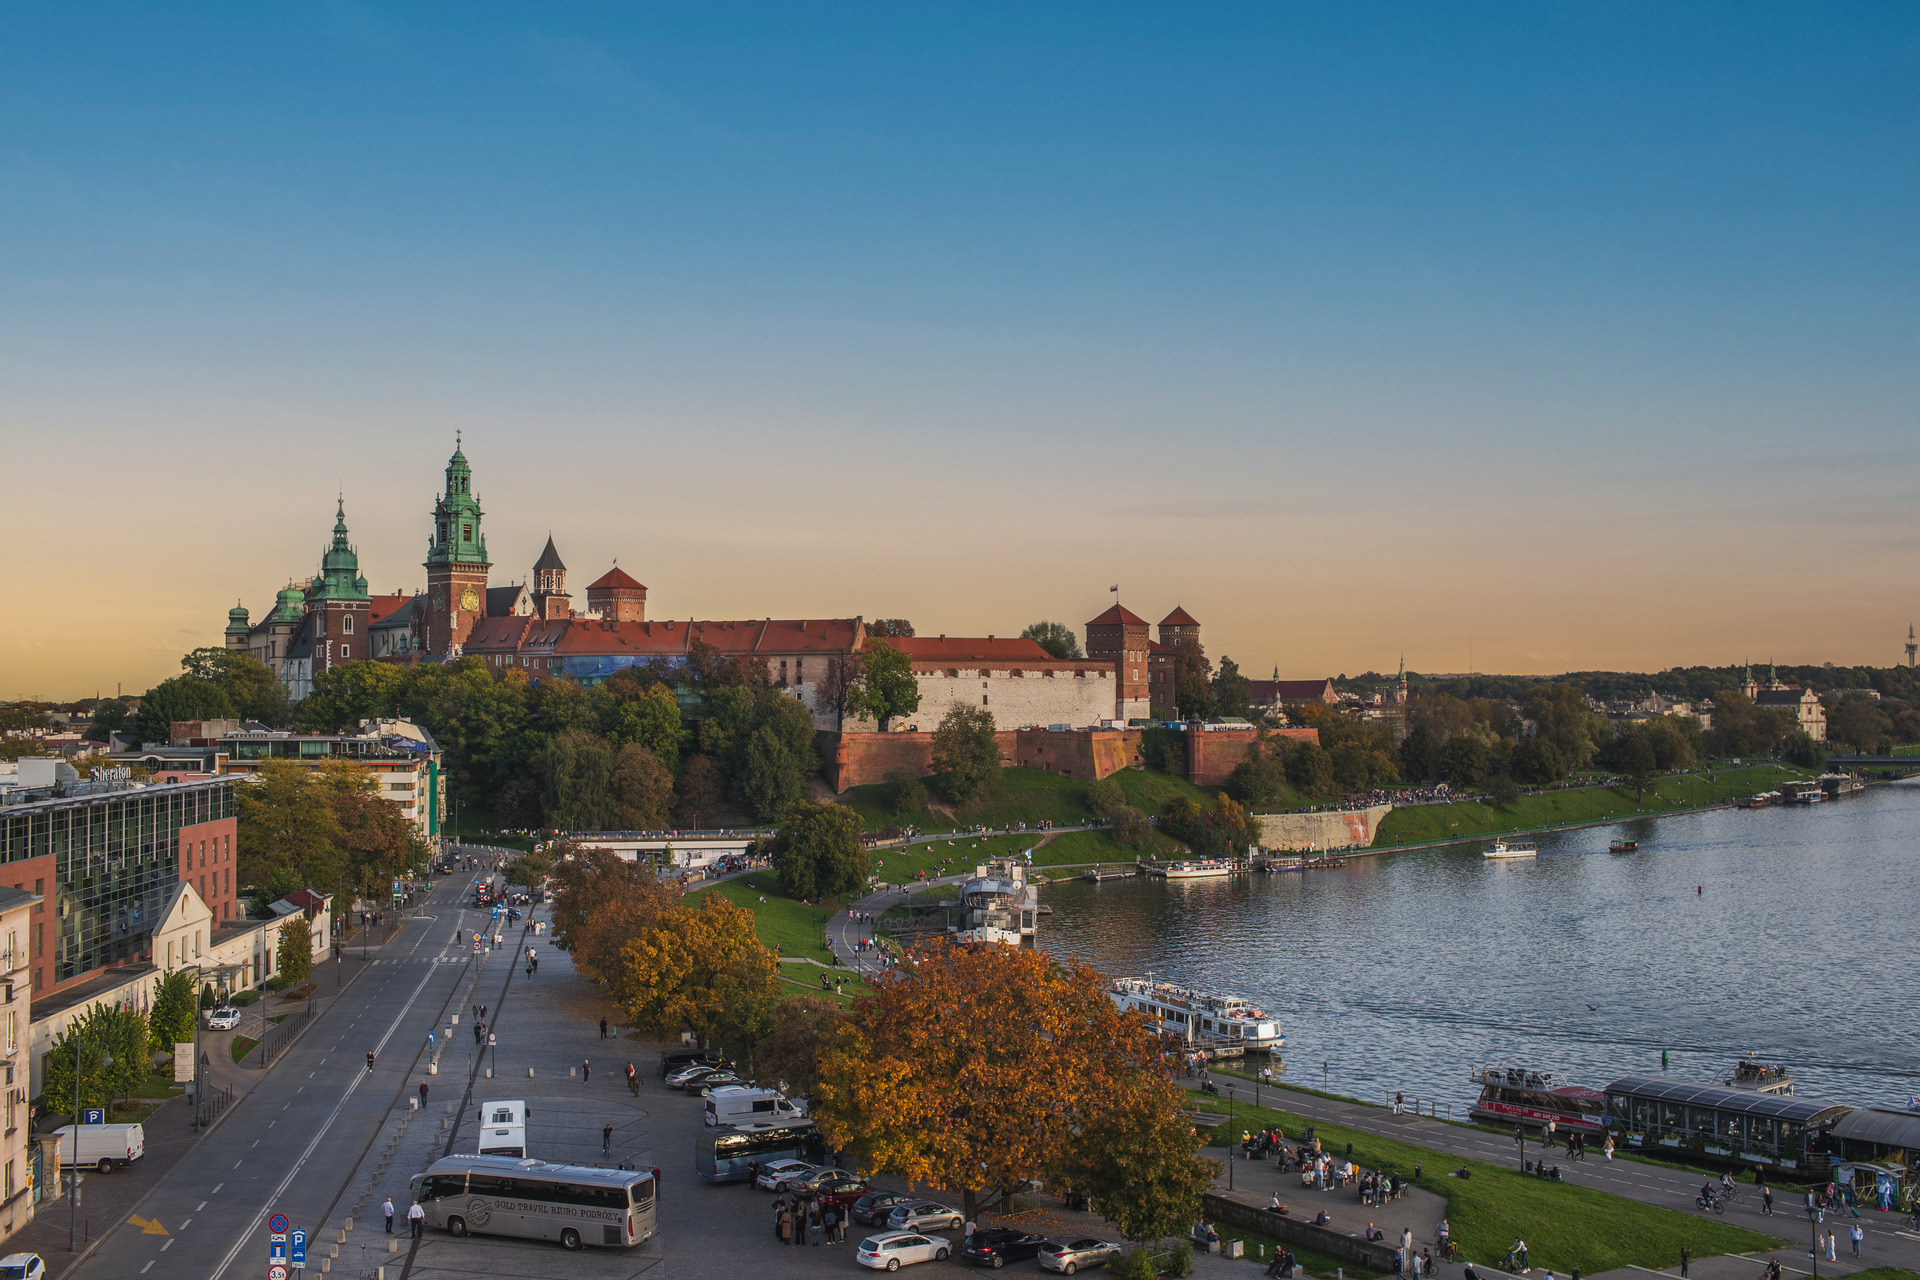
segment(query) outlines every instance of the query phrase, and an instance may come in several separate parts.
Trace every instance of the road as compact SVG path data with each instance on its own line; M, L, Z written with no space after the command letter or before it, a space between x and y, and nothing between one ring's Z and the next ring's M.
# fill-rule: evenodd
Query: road
M122 1222L73 1275L88 1280L120 1280L137 1275L155 1280L216 1280L264 1273L268 1258L266 1224L269 1213L285 1213L294 1226L311 1229L323 1222L385 1120L424 1080L427 1034L445 1023L446 1010L475 957L452 942L454 931L476 929L487 916L464 906L473 877L462 873L440 881L418 913L385 944L351 996L324 1013L208 1137L189 1153L135 1211L167 1234ZM365 1065L368 1049L377 1054L373 1071Z

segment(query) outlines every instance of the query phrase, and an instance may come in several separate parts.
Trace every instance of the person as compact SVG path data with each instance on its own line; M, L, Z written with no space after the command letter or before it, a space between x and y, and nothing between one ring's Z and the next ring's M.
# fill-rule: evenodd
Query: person
M776 1231L784 1247L790 1249L793 1243L794 1225L792 1211L783 1205L779 1210L776 1217Z
M1768 1186L1762 1186L1761 1193L1763 1216L1771 1216L1773 1211L1773 1195L1772 1188Z
M1374 1242L1383 1239L1384 1234L1373 1222L1369 1221L1365 1229L1364 1236L1365 1241L1370 1242Z
M975 1223L970 1219L965 1222L963 1229L963 1248L970 1244L973 1235L975 1231Z
M1836 1228L1828 1232L1826 1238L1826 1257L1829 1262L1837 1262L1837 1250L1838 1232Z
M1404 1095L1400 1092L1396 1092L1394 1096L1392 1107L1392 1113L1396 1115L1401 1114L1403 1109Z
M1555 1120L1549 1119L1545 1127L1543 1145L1548 1148L1554 1147L1557 1124Z
M1850 1228L1849 1235L1852 1255L1859 1258L1862 1253L1862 1246L1864 1239L1864 1232L1862 1226L1856 1222Z
M1430 1249L1422 1248L1420 1263L1420 1272L1423 1277L1430 1278L1435 1274L1435 1264Z
M1282 1204L1278 1196L1277 1191L1270 1196L1270 1201L1267 1207L1270 1212L1279 1213L1285 1213L1286 1206Z
M1604 1153L1605 1157L1609 1162L1613 1159L1615 1148L1615 1144L1613 1136L1609 1133L1605 1139L1604 1148Z
M1709 1182L1702 1185L1700 1193L1700 1199L1703 1205L1710 1207L1718 1197L1715 1183Z
M1723 1190L1730 1191L1734 1188L1734 1179L1729 1169L1721 1174L1720 1183Z
M366 1056L368 1072L372 1072L374 1068L375 1058L375 1051L369 1050Z
M1326 1226L1330 1220L1324 1209L1315 1214L1314 1225L1319 1226Z
M392 1235L395 1215L395 1209L390 1196L383 1202L383 1211L385 1222L386 1234Z
M1763 1274L1763 1280L1781 1280L1782 1271L1780 1263L1776 1255L1769 1262Z
M416 1240L422 1238L424 1226L424 1210L421 1204L416 1200L410 1204L407 1214L408 1223L411 1230L411 1237Z
M599 1038L603 1040L607 1038L608 1026L608 1020L603 1016L599 1021Z
M809 1201L807 1213L810 1242L813 1247L817 1247L821 1244L822 1222L819 1201Z
M419 1094L420 1106L424 1110L428 1099L429 1089L427 1082L423 1080L419 1086Z
M759 1170L759 1163L757 1159L750 1159L747 1170L748 1174L746 1185L750 1188L755 1186Z
M1690 1264L1692 1253L1690 1246L1683 1246L1680 1250L1680 1276L1685 1280L1689 1275Z
M582 1069L582 1075L583 1083L590 1079L590 1060L583 1058Z
M1435 1242L1444 1249L1450 1237L1450 1223L1446 1218L1442 1218L1436 1225L1435 1236Z
M1476 1269L1472 1263L1469 1262L1464 1265L1463 1276L1463 1280L1479 1280Z
M837 1216L833 1206L829 1204L825 1207L822 1217L825 1236L827 1244L832 1245L838 1242L836 1233L837 1227Z
M1516 1237L1511 1253L1517 1262L1520 1270L1524 1272L1529 1269L1527 1246L1523 1239Z
M603 1126L603 1154L610 1154L610 1150L613 1127L609 1122Z

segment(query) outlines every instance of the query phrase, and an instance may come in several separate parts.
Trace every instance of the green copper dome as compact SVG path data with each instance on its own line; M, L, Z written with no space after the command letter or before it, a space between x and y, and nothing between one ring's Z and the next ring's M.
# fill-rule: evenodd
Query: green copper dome
M483 569L489 566L484 534L481 527L483 512L471 492L471 470L456 438L456 448L445 471L446 483L445 492L436 501L433 514L434 532L430 540L427 567L439 565L469 565Z
M321 573L315 580L310 599L326 601L367 601L369 597L365 579L359 575L356 554L350 546L347 527L344 522L344 504L342 499L338 507L331 545L323 552Z
M227 632L231 634L245 634L250 630L248 610L237 601L236 606L229 610Z

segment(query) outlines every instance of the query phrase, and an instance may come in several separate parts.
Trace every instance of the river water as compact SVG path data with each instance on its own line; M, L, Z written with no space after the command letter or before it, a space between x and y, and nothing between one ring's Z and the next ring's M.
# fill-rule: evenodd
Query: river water
M1044 888L1041 947L1058 956L1078 956L1109 975L1147 975L1251 999L1283 1022L1287 1080L1378 1102L1395 1091L1452 1105L1456 1119L1479 1092L1467 1079L1470 1065L1503 1064L1552 1071L1559 1082L1599 1087L1626 1074L1660 1074L1663 1048L1675 1079L1715 1083L1748 1051L1790 1068L1803 1098L1903 1107L1920 1088L1920 781L1810 807L1716 811L1542 835L1538 860L1491 862L1480 857L1486 842L1357 858L1338 869L1193 881L1056 882ZM1637 854L1609 855L1610 839L1639 839Z

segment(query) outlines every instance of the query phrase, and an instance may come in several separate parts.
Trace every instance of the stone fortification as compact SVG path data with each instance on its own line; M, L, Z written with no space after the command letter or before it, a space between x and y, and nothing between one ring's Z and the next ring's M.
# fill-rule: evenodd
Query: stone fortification
M1268 814L1255 815L1261 830L1261 846L1268 849L1321 850L1371 847L1381 821L1394 807L1390 804L1380 804L1365 809L1329 812Z

